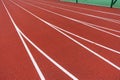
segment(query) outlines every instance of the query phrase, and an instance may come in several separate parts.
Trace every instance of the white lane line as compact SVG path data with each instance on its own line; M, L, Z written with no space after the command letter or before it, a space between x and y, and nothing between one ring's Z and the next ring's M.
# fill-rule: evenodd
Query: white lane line
M6 9L7 11L11 20L14 25L15 28L17 32L20 36L20 37L22 40L26 49L27 50L29 55L30 55L32 61L33 59L34 61L34 63L33 63L41 79L41 80L45 80L44 75L43 77L42 73L39 68L32 55L28 47L27 46L27 45L23 39L22 36L34 47L43 55L56 66L66 74L71 78L74 80L80 80L74 76L74 75L69 72L64 68L60 65L54 60L51 58L44 52L38 47L26 36L24 34L17 26L11 16L7 9L6 7ZM11 2L12 2L12 1L11 0ZM13 3L14 3L14 2L13 1Z
M39 4L47 5L48 6L59 9L66 11L72 12L78 14L82 14L83 15L92 17L100 19L107 21L109 21L120 24L120 21L115 19L106 18L98 16L93 15L80 12L71 10L70 9L66 9L64 8L51 5L42 3L39 2ZM120 33L120 31L118 30L113 29L104 27L101 26L100 28L108 30L115 32L116 32Z
M78 35L73 33L61 28L56 26L55 28L56 28L62 31L74 36L85 41L96 45L100 47L110 51L115 53L120 54L120 51L115 50L106 46L100 44L90 40L83 37L79 36Z
M79 20L66 16L60 14L46 9L38 6L33 5L29 3L23 2L24 3L30 5L39 9L41 9L48 12L62 17L73 21L84 25L89 27L100 31L106 33L115 37L120 38L120 35L115 34L105 30L101 29L100 28L102 27L91 23L90 23ZM22 1L21 0L21 2L22 2Z
M73 38L63 32L56 28L57 26L54 25L42 19L34 14L23 7L12 1L11 0L12 3L19 7L33 16L44 23L48 25L52 28L54 29L68 38L77 44L90 52L99 58L104 61L118 70L120 70L120 67L116 65L107 59L103 57L89 48L84 45Z
M27 52L32 62L32 63L34 66L41 80L45 80L45 78L37 63L32 55L32 54L29 49L21 34L20 34L18 30L19 30L11 15L6 6L5 7L5 2L4 4L3 0L1 0L8 15L11 21L15 28L17 32L17 33L19 36L25 48L25 49Z
M38 2L40 3L39 4L47 5L48 6L59 9L66 11L73 12L73 13L80 14L92 17L104 20L114 22L120 24L120 21L119 20L106 18L97 16L84 13L76 11L70 10L71 9L66 9L64 8L51 5L43 3ZM104 29L115 32L120 33L120 31L118 30L113 29L105 27L103 27L101 26L100 28ZM33 1L32 2L33 4Z
M103 17L97 16L94 15L81 12L75 11L68 9L66 9L64 8L51 5L39 2L36 2L37 3L44 5L45 5L55 8L60 9L66 11L73 12L74 13L83 15L96 18L99 19L111 22L118 24L120 24L120 20L112 19ZM107 28L110 30L113 30L111 29ZM116 31L118 30L114 30L112 31ZM103 28L105 27L100 27ZM118 31L119 32L120 34L120 31ZM105 29L107 29L106 27ZM32 2L33 4L33 1ZM35 2L34 2L34 3L35 3Z
M113 52L120 54L120 52L111 48L104 46L95 42L89 40L85 38L79 36L75 34L65 30L59 27L55 27L61 30L74 36L86 41L90 43L94 44L98 46L106 49Z
M43 51L34 43L22 32L19 28L19 31L26 40L36 49L45 57L57 67L63 72L67 75L74 80L80 80L72 74L63 67L50 57Z
M112 15L119 16L120 18L120 14L116 13L103 11L99 10L91 9L80 7L78 7L66 4L61 3L57 3L48 1L41 1L43 2L47 2L49 4L50 3L60 5L70 7L76 8L82 10L80 9L85 10L95 12L97 12L105 14L110 14L112 17Z

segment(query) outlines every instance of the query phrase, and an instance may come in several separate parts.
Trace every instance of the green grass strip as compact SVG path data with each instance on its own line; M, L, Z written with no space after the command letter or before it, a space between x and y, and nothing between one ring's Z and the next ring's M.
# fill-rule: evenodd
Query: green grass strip
M111 0L78 0L79 3L88 4L94 5L103 6L110 7L111 3ZM118 1L113 5L113 7L120 8L120 0L116 0ZM62 0L62 1L75 2L77 1L75 0Z

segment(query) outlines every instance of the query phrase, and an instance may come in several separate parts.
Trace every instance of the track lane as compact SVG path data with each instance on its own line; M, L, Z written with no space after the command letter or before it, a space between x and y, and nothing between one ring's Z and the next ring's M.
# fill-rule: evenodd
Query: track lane
M49 51L47 50L46 49L47 45L48 47L49 49L50 45L49 47L48 44L50 44L50 42L52 42L51 44L52 46L54 41L55 43L55 40L53 39L53 41L51 40L51 32L54 32L54 33L52 33L52 37L53 35L54 36L56 35L57 37L58 35L58 33L57 33L53 31L54 30L48 28L49 31L50 37L47 36L46 39L40 40L40 37L39 39L36 35L38 35L38 31L40 35L40 31L39 30L43 31L40 29L42 28L37 29L39 28L35 29L37 27L33 27L36 25L31 26L32 25L31 24L27 24L28 22L26 21L29 21L29 23L36 24L30 21L31 20L35 22L37 23L39 22L36 22L37 20L34 19L29 16L31 15L29 15L26 13L25 15L21 14L23 12L18 9L17 10L15 6L13 10L13 7L11 10L10 8L12 15L13 13L14 18L17 23L18 24L19 24L22 30L28 35L29 35L29 37L37 43L38 43L38 41L39 43L38 45L41 43L44 43L45 44L44 40L45 41L47 42L45 47L43 44L42 47L44 47L45 51L47 51L49 52L51 49L50 47L50 50ZM81 80L82 78L85 79L85 78L88 79L89 77L89 80L91 79L92 80L99 78L100 78L101 75L99 75L103 73L102 72L98 75L96 76L98 77L93 78L93 75L96 75L97 71L99 71L98 72L102 70L98 70L95 72L94 71L92 75L90 75L92 70L93 71L96 67L97 70L98 67L97 68L95 64L95 66L91 66L90 69L88 66L90 66L90 64L88 64L90 62L86 62L89 60L85 61L87 64L85 64L83 60L83 62L80 62L85 65L86 65L86 67L86 68L83 69L85 70L83 70L84 73L81 72L82 70L81 71L77 69L78 70L72 71L75 69L75 66L74 67L74 69L71 69L71 71L76 73L76 75L80 77ZM69 62L73 62L76 66L78 68L83 67L81 68L85 67L77 63L76 62L75 64L73 60L68 59L68 61L66 64L69 64L65 66L67 66L67 69L69 66L69 68L72 67L73 66L72 63L70 67L70 63L69 63L68 63ZM64 63L65 59L62 58L65 57L65 55L60 55L62 54L57 55L57 53L55 56L55 54L53 55L52 55L57 61L56 56L56 55L59 57L61 57L63 60ZM110 73L109 76L110 74L112 79L110 80L119 78L119 76L117 77L116 73L114 78L114 76L111 76L114 74ZM65 41L67 45L67 41L69 45L71 43L72 45L76 45L73 43L70 42L72 41L66 40L66 37L64 41ZM63 37L59 35L60 41L58 42L56 42L59 46L60 45L59 43L64 40L60 40L62 39L61 38L63 39ZM104 78L102 79L109 79L108 75L104 75ZM62 51L66 51L67 54L68 52L65 50L64 49L66 47L61 46L63 47L59 47L63 49L63 50ZM78 53L79 52L74 52L74 50L71 52L69 50L69 53ZM69 49L74 49L75 47L75 49L78 48L74 46ZM89 55L84 55L84 54L80 57L83 58L82 56L86 57L85 58ZM25 21L20 21L23 20L23 19L21 16L25 16L24 17L25 19L24 20ZM55 44L53 49L57 50L56 48L56 44ZM85 72L84 71L86 71L86 69L87 68L88 68L88 70L91 72ZM113 69L112 69L109 71L109 69L105 70L107 71L107 70L110 72L112 72ZM98 65L103 64L100 59L100 64ZM18 20L16 20L20 18L21 17L21 19L19 22ZM48 36L48 31L46 31L46 36L47 34ZM27 15L28 16L31 18L27 18L29 17L25 18ZM15 12L14 9L18 11L19 12ZM14 15L15 13L18 14L20 15ZM59 63L63 64L60 60ZM73 58L73 55L71 55L71 58ZM116 70L114 71L118 73L118 71ZM31 36L36 36L36 37L37 38L33 37ZM67 58L69 57L66 55L66 59ZM23 26L23 22L24 24L26 26ZM25 28L27 25L28 27L25 29ZM78 75L76 72L76 71L78 71ZM85 51L83 48L83 52ZM75 57L77 56L79 55L75 55ZM42 24L41 22L39 25ZM99 68L100 69L103 69L101 68L103 67ZM31 28L31 30L30 30L30 26ZM29 32L28 30L29 30L31 31ZM62 45L64 44L62 43L61 43ZM95 58L94 55L93 58ZM53 37L52 38L56 38L54 37ZM51 41L49 42L50 39ZM78 51L80 50L79 48ZM49 53L50 54L53 52ZM58 52L61 53L63 52ZM89 52L84 52L87 53ZM90 60L92 59L91 57ZM87 77L85 76L88 75ZM46 27L45 29L47 29ZM26 32L27 30L28 32ZM35 35L33 35L34 33ZM58 50L60 51L62 50ZM33 30L34 29L36 30ZM53 34L56 34L54 35ZM34 38L36 39L33 39ZM42 41L40 42L39 41ZM54 53L54 50L53 51ZM94 59L93 60L94 62ZM78 65L80 66L77 66ZM84 76L81 76L82 75Z
M56 17L54 14L44 11L40 10L41 9L34 8L33 13L35 12L35 14L36 14L44 19L49 22L61 27L62 28L77 34L80 35L81 35L86 38L99 43L102 44L107 45L105 46L109 46L114 49L119 50L119 39L111 36L111 35L104 34L103 32L100 32L87 27L78 23L76 23L64 18L61 18L61 15L60 17L56 15ZM25 7L31 10L30 6L29 8L25 5L24 4ZM100 36L100 39L96 39L97 36ZM74 29L72 29L74 24L74 27L75 25ZM109 41L106 41L106 37L107 39ZM51 17L51 15L54 15L54 16ZM70 25L66 24L69 23L70 23ZM54 19L54 20L51 19L55 18ZM48 15L47 17L45 16ZM85 35L88 34L90 35ZM110 44L113 43L115 44ZM42 12L39 12L40 11ZM80 26L82 27L79 27ZM90 36L91 35L93 36Z
M64 72L59 69L52 63L43 56L40 52L35 49L35 47L34 47L26 40L27 45L28 43L29 48L33 54L33 55L36 59L37 62L42 70L43 74L44 74L45 80L52 80L50 79L54 80L58 79L59 80L63 79L72 80L68 75L64 74ZM65 65L65 64L64 63L64 65Z
M31 62L28 55L27 54L27 53L24 48L22 42L20 40L18 35L17 34L17 33L14 28L13 25L10 20L7 13L4 8L2 3L0 0L0 8L1 6L0 10L1 14L0 15L0 54L1 52L0 57L0 80L9 80L7 79L12 80L27 79L32 80L31 78L37 79L38 80L39 78L36 71L35 71L34 67Z
M116 30L104 27L93 24L89 23L88 24L96 27L102 29L104 29L104 32L107 32L105 30L109 31L110 32L108 33L113 35L112 32L113 34L114 32L114 36L119 37L117 36L118 34L119 36L120 32L119 30ZM76 19L64 16L65 15L62 16L62 15L51 11L43 8L38 7L38 6L26 3L27 4L32 6L38 8L42 9L46 11L57 15L65 18L69 18L69 19L79 23L85 24L86 22L85 23L82 21L80 21ZM59 8L62 10L66 10L66 9L61 8L63 9ZM107 21L111 21L110 19ZM103 19L106 20L108 19ZM111 20L113 21L115 20ZM119 28L118 26L117 28ZM116 33L117 35L115 35ZM67 10L67 11L68 11L69 10ZM73 11L72 10L72 12L73 12ZM97 16L96 15L96 17L97 17ZM99 18L99 17L98 16L98 18ZM118 22L117 21L117 23L118 23Z
M118 66L120 66L120 62L119 64L120 60L120 54L117 54L113 52L107 50L103 48L101 48L93 44L91 44L85 41L82 41L82 42L83 44L94 51L98 53L102 56L103 56L107 59L111 61L117 65ZM81 40L80 39L75 37L76 36L72 36L73 38L80 42L81 42ZM70 34L70 36L71 36L71 35Z
M107 23L107 26L109 27L111 27L112 26L112 28L116 28L116 30L114 30L106 27L105 25L106 23L105 23L103 27L101 26L97 26L101 29L103 29L115 34L120 35L119 26L119 24L117 24L118 26L117 28L115 25L111 26L113 25L111 25ZM55 6L57 7L53 6L55 7L52 6L54 5L50 6L51 7L63 10L68 11L67 14L70 10L70 12L75 12L76 14L76 11L66 9L62 8ZM105 19L107 18L103 19L104 20L112 21L113 22L114 21L115 22L117 21L115 21L111 19ZM35 6L37 9L37 5L36 7L37 4L33 5L31 4L33 3L27 5ZM43 4L45 3L41 3L39 4ZM99 16L96 16L97 17L99 18ZM47 5L49 4L44 4ZM99 23L101 23L100 21ZM40 5L38 5L38 6L39 6ZM49 7L49 6L48 5L48 7ZM56 11L56 10L55 9L55 11ZM77 13L78 13L78 12L77 11ZM89 14L88 13L88 15L89 15ZM78 20L79 20L79 19L78 18ZM95 16L94 16L94 17L95 17ZM105 26L105 27L104 27L104 26Z
M81 14L79 13L83 14L81 13L85 14L83 13L87 14L86 13L90 15L91 13L91 15L100 16L100 17L113 19L120 20L119 16L120 18L120 15L115 15L114 13L112 14L113 13L109 14L111 12L106 13L102 12L104 13L99 12L98 13L96 9L96 12L91 10L89 12L89 9L85 9L80 7L78 8L74 7L76 6L73 7L69 5L70 6L60 4L60 3L51 2L47 1L38 1L40 0L36 1L32 1L28 0L30 1L27 0L25 1L34 3L38 4L36 3L40 4L49 5L50 6L51 4L52 7L56 6L56 8L61 8L62 9L63 8L67 10L68 8L70 12L70 9L72 11L73 9L73 11L78 13ZM111 11L112 11L112 10L111 9ZM119 11L119 10L118 9L118 11Z
M47 78L49 80L49 78L51 79L51 78L56 80L56 79L60 79L61 78L61 76L64 78L64 76L66 76L64 73L58 70L57 70L58 72L56 72L57 73L55 78L55 74L50 76L50 74L49 74L50 72L49 73L44 73L48 75ZM53 65L51 67L53 67L54 71L56 70L56 68L59 69ZM44 63L46 63L46 65L49 65L48 62L45 62L43 61ZM46 67L44 67L42 69L46 70L47 71ZM67 75L67 78L65 77L65 78L71 80ZM35 55L35 53L32 54ZM47 70L50 71L50 69ZM60 74L62 74L60 75ZM60 76L58 77L58 76ZM10 7L10 6L9 6ZM12 8L13 8L13 7ZM11 10L11 9L10 9ZM12 11L11 12L12 12ZM20 22L20 21L19 21ZM25 28L24 28L25 29ZM39 32L39 31L38 31ZM39 40L39 39L38 40ZM50 62L49 62L50 63ZM39 64L40 65L40 64Z
M60 14L69 16L78 20L80 20L88 22L99 25L101 25L101 29L102 27L102 26L106 28L106 27L109 28L113 29L120 30L119 24L119 20L116 20L102 17L88 14L84 13L80 13L72 10L71 9L69 10L64 8L60 8L60 7L47 4L41 3L39 3L32 2L33 5L35 3L35 6L40 6L40 8L42 4L43 6L42 7L52 11L55 12L60 13ZM76 16L73 15L73 16L70 14L76 14ZM86 18L87 16L87 20ZM109 25L108 23L109 21ZM91 16L93 17L90 17Z

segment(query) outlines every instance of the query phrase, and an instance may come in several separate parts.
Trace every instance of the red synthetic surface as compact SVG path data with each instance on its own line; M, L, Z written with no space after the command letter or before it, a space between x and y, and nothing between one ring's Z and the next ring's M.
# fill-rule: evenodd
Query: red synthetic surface
M80 4L75 4L71 3L61 2L57 0L35 0L37 1L31 0L12 0L13 2L12 2L8 0L3 0L2 4L2 0L0 2L0 58L0 80L40 80L39 76L32 63L22 43L15 28L10 19L3 5L4 4L8 10L14 20L16 24L25 35L41 49L49 56L80 80L120 80L120 71L96 56L84 48L74 42L48 25L41 21L36 18L30 14L13 3L14 2L41 18L50 23L71 32L78 35L95 42L103 45L120 52L120 37L116 37L114 36L89 27L85 25L79 23L65 18L61 16L54 14L55 13L59 14L72 18L104 27L112 29L118 30L119 32L109 31L111 30L105 30L120 36L120 25L119 23L117 23L96 18L90 17L72 12L64 10L57 8L58 7L75 11L102 17L116 20L120 21L120 15L116 15L104 13L96 12L84 9L79 9L81 8L85 8L93 10L101 11L106 12L117 14L120 14L120 9L100 7ZM46 80L72 80L68 75L63 72L47 59L24 38L25 41L43 74ZM97 53L110 61L119 67L120 65L120 54L110 51L78 38L67 33L66 34L68 35ZM43 10L43 8L52 11L53 13ZM35 7L31 5L39 6ZM26 3L30 3L31 4L26 4ZM53 6L55 7L50 7Z

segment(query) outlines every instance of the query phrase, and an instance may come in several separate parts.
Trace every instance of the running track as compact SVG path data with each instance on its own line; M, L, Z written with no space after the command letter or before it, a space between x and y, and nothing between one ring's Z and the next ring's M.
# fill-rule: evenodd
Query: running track
M35 0L37 1L31 0L0 0L0 58L0 80L120 80L120 10L113 8L114 9L109 8L93 6L86 5L61 2L54 0Z

